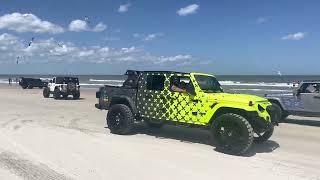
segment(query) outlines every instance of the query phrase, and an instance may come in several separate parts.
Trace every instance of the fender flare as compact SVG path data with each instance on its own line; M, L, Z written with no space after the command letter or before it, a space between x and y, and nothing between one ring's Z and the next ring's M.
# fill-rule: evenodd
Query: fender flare
M281 98L273 97L265 97L267 98L269 102L273 102L278 104L281 108L281 109L285 111L286 110L284 105L280 99Z
M138 112L138 111L132 98L125 96L122 95L118 96L113 96L110 101L109 108L109 110L111 106L115 104L124 104L126 105L132 110L133 114L137 114Z

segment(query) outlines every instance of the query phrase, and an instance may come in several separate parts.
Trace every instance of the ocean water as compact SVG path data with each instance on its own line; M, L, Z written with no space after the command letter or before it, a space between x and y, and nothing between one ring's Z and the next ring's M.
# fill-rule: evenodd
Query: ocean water
M292 92L293 88L293 83L304 80L320 80L320 75L309 76L293 75L288 76L270 75L218 75L216 76L223 88L227 92L252 94L262 96L267 93L287 93ZM77 75L80 81L81 88L94 88L98 89L99 86L108 85L121 86L127 76L119 75ZM53 75L0 75L0 83L4 84L8 84L8 78L10 77L13 79L21 77L26 77L41 78L47 80L53 77Z

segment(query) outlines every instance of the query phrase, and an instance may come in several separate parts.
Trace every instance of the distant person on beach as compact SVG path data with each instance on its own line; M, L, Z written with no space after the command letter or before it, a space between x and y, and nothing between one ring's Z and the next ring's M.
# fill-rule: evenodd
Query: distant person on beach
M9 84L10 86L12 81L11 77L10 76L8 80Z

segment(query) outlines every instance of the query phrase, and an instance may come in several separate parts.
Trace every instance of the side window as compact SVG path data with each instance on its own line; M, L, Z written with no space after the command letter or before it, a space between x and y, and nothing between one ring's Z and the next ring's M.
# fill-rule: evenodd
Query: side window
M189 86L191 84L190 79L189 77L179 76L172 76L170 80L170 90L174 92L186 92L187 86Z
M300 92L303 93L319 93L320 84L316 83L311 83L307 84L302 85L301 89L300 87Z
M155 90L160 91L164 90L164 85L165 77L162 75L148 75L147 78L147 90Z

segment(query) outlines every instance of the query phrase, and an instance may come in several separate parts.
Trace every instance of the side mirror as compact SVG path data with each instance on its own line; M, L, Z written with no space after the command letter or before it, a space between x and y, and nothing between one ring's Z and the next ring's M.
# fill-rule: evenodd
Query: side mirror
M188 85L186 88L186 90L187 94L195 96L196 95L194 87L192 85Z

